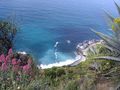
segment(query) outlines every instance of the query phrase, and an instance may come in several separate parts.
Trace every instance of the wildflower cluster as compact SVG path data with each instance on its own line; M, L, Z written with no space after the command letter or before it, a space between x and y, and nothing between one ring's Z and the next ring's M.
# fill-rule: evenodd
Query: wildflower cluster
M32 58L26 55L22 54L17 54L19 53L14 54L11 48L8 52L7 55L3 54L0 55L0 88L3 90L5 89L6 90L5 87L9 87L10 84L13 84L13 86L17 84L18 85L24 84L22 85L28 84L32 79L33 81L34 76L33 63L33 62Z

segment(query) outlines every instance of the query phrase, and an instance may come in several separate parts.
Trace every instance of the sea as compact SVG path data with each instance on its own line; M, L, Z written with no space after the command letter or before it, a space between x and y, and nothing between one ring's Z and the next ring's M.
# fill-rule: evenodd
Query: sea
M92 28L96 30L97 31L108 34L110 33L110 28L107 23L108 23L105 13L106 10L108 12L115 17L119 16L118 15L115 5L113 0L0 0L0 19L7 19L12 18L17 24L18 29L19 29L17 34L14 40L14 46L13 48L17 51L25 52L30 54L34 57L37 62L37 64L41 64L43 67L46 66L58 65L58 67L61 63L63 65L74 62L76 57L74 53L76 49L77 44L82 42L86 40L96 39L100 38L89 29ZM116 2L120 3L120 1L116 0Z

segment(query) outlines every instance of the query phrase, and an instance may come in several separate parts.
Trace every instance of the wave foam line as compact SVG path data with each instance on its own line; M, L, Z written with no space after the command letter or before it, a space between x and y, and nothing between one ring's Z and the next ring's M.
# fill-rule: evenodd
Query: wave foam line
M65 60L67 61L58 62L51 64L45 65L43 64L37 66L40 68L45 69L55 67L59 67L68 65L76 61L77 60Z

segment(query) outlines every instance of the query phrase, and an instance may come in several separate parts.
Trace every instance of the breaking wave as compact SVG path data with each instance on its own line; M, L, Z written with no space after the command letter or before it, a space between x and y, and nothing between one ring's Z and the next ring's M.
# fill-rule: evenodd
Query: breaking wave
M40 68L45 69L55 67L59 67L68 65L74 62L75 62L74 58L73 60L69 60L58 62L51 64L45 65L43 64L37 66Z

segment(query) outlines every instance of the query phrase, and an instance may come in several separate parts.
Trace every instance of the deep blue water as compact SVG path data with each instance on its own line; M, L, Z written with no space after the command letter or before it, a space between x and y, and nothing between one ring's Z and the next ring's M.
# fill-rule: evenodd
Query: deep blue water
M105 20L105 15L103 9L108 10L115 16L117 16L117 11L116 13L115 7L113 3L113 0L0 0L0 18L2 19L10 16L14 18L16 20L20 30L17 35L14 42L15 49L19 51L25 51L29 53L32 53L34 57L36 57L41 63L46 64L53 63L57 61L63 61L67 59L70 59L75 57L73 52L75 51L75 48L78 43L83 41L85 40L89 40L98 37L93 33L91 32L89 28L93 28L97 30L102 32L107 33L108 27ZM56 61L54 53L55 49L54 46L56 42L60 42L57 48L58 54L57 52L58 57ZM71 42L69 45L66 40L70 40Z

